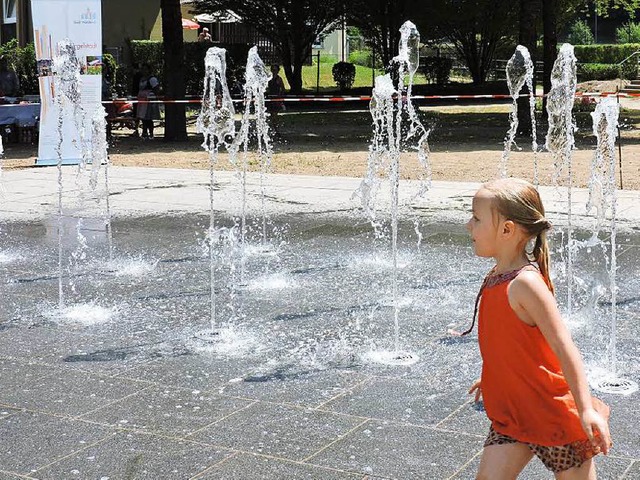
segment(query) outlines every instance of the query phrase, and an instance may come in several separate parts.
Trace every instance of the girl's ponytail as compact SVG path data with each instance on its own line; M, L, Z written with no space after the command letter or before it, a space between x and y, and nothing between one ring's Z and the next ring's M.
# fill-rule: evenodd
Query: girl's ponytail
M550 258L548 242L546 236L546 229L541 231L537 234L532 254L549 289L553 293L555 293L555 289L550 276Z

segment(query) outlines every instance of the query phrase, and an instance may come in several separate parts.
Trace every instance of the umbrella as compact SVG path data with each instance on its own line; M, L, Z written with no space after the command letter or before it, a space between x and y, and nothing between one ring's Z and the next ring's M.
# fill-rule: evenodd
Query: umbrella
M196 30L200 28L199 24L193 21L183 18L182 19L182 27L183 29Z

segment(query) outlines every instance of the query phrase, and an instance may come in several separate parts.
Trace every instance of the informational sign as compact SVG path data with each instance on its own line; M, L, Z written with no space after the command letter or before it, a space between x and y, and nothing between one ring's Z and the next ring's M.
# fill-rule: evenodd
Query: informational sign
M88 144L91 135L90 120L101 103L102 71L102 33L101 0L32 0L32 15L41 104L38 155L35 165L55 165L61 160L63 164L78 164L82 158L81 137ZM81 63L80 97L80 109L83 119L75 118L72 106L63 106L63 121L60 127L61 113L56 103L56 94L52 68L58 42L67 38L75 45L77 56ZM59 156L57 149L60 137L62 141ZM82 137L80 129L84 129Z

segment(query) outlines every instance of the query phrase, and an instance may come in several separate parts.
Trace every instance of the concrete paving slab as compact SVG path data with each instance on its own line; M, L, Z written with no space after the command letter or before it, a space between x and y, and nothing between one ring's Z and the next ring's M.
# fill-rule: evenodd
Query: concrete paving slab
M435 426L460 407L465 400L465 388L435 388L427 377L421 380L411 379L391 379L379 378L365 383L326 405L322 408L331 411L371 418L425 426Z
M312 410L265 403L258 403L196 433L188 438L196 441L241 450L251 453L253 452L297 461L301 461L340 438L354 428L363 423L364 419Z
M365 480L362 474L340 471L303 463L298 463L277 459L247 454L237 454L207 471L196 479L201 480L244 480L251 478L271 479L282 478L302 480Z
M128 215L207 212L208 204L208 171L133 167L111 167L110 182L112 191L118 193L112 197L112 212L115 217ZM294 210L298 213L332 211L351 215L353 210L359 208L358 200L351 197L362 179L356 178L271 174L266 181L272 199L266 203L270 214L285 214ZM53 214L57 205L57 172L55 168L40 168L5 172L3 178L7 198L0 206L0 219L7 220L34 219ZM401 203L413 203L420 207L429 207L429 214L457 221L465 220L472 196L479 184L464 182L435 182L425 199L411 202L412 194L417 188L417 181L401 181ZM618 196L618 211L621 227L637 226L640 221L640 191L621 191ZM238 185L232 172L216 172L219 189L214 196L215 208L221 212L232 213L238 208L224 199L237 194ZM566 199L552 187L541 187L540 190L552 220L562 226L567 208ZM587 189L573 189L572 208L575 215L574 224L591 222L586 216ZM74 192L75 167L63 167L64 189ZM260 189L259 174L249 173L248 177L248 193L255 198ZM388 194L383 190L378 198L382 209L389 203ZM35 199L48 205L33 205ZM100 208L92 207L95 212Z
M326 409L326 405L332 399L345 394L367 380L367 376L355 372L326 370L309 373L294 379L276 378L258 373L245 377L242 381L230 382L218 391L227 395L237 396L265 401L292 404L310 408L317 408L321 406Z
M640 478L640 461L636 460L630 466L624 473L620 478L624 480L634 480Z
M29 477L21 476L0 470L0 480L23 480L26 478L31 478L33 477Z
M318 465L329 465L351 471L397 479L421 478L428 479L444 479L453 475L473 456L479 451L482 445L479 438L460 434L454 435L429 428L393 424L385 422L370 421L307 460Z
M54 462L66 456L85 449L95 443L103 440L115 434L114 430L85 422L81 422L29 412L23 412L0 422L0 434L3 440L0 446L0 464L5 471L27 475Z
M159 386L153 386L121 400L90 412L81 418L112 426L145 431L184 438L251 405L253 401L218 396L196 390L181 389Z
M44 377L25 379L18 388L10 389L1 389L0 394L0 404L18 408L23 408L48 413L73 417L91 411L132 394L144 388L143 384L122 379L112 379L101 377L70 369L57 367L54 372Z
M222 393L230 382L238 381L246 375L250 375L256 368L256 361L252 358L225 358L206 354L201 354L156 357L153 361L122 373L122 378L141 379L159 385L178 387L188 389Z
M617 456L622 456L636 459L639 459L638 450L638 445L640 445L640 431L637 427L640 422L640 412L637 408L629 412L621 406L626 403L625 397L610 395L598 394L596 395L611 407L610 429L612 433L612 438L614 445L611 453ZM637 375L633 379L636 381L640 380Z
M209 447L184 441L149 435L127 432L121 432L87 448L35 472L31 475L41 480L80 479L146 479L181 480L194 477L233 454L227 450Z

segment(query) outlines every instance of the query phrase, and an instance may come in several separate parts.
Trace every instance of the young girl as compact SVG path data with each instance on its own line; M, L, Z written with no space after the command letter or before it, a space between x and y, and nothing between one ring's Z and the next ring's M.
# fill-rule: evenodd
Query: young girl
M558 479L596 479L592 457L600 452L607 453L612 445L608 427L609 408L590 395L581 357L559 313L554 296L554 288L549 273L549 253L545 232L551 227L536 189L526 181L514 179L499 179L483 185L473 198L472 217L467 224L477 256L494 258L496 263L485 279L476 300L474 322L479 309L479 344L483 362L481 377L468 392L476 394L476 402L482 395L486 412L491 422L489 434L485 442L477 479L515 479L535 454ZM534 241L532 252L527 251L530 241Z

